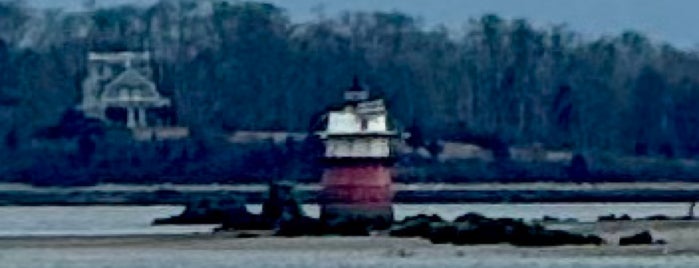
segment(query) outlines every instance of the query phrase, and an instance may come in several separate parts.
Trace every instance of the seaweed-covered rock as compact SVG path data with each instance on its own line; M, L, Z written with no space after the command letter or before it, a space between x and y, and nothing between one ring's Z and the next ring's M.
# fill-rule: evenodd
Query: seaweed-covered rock
M441 221L437 218L423 215L409 218L397 224L391 230L391 235L399 237L423 237L434 243L452 243L458 245L492 244L507 243L519 246L556 246L563 245L604 244L603 240L596 236L577 234L559 230L547 230L543 226L526 224L523 220L506 218L498 219L487 218L479 214L470 213L459 217L452 223Z
M430 215L420 214L419 215L406 217L406 218L397 223L402 224L410 222L418 221L439 222L445 222L445 220L439 216L435 214Z
M458 217L453 221L456 223L478 223L483 222L491 220L490 219L480 214L474 213L468 213Z
M628 215L626 213L619 217L613 214L608 215L600 216L599 215L598 220L599 222L618 221L629 221L633 219Z
M283 219L278 222L275 234L279 236L305 236L328 235L351 236L368 236L374 228L375 220L361 217L337 217L330 220L320 220L303 216L297 218Z
M301 206L293 194L293 185L289 183L277 182L270 183L267 197L263 203L263 209L260 215L248 213L246 214L227 214L222 226L217 230L275 230L278 235L289 236L314 235L320 233L322 229L315 219L305 217L302 211Z
M650 232L648 231L644 231L642 232L634 235L623 237L621 237L619 241L619 245L623 246L632 245L648 245L653 244L653 238Z
M155 225L183 225L206 224L221 224L231 218L247 218L251 215L247 210L244 203L237 199L223 200L217 200L204 199L192 202L186 206L185 210L179 215L167 218L157 219L152 223Z
M261 216L271 221L277 221L281 219L288 220L296 218L300 218L304 216L301 206L295 197L293 191L293 185L289 183L279 182L275 183L270 183L267 198L263 203L262 215Z
M447 223L441 222L443 223L432 223L430 226L430 231L427 237L432 243L439 244L444 244L449 243L453 243L458 231L457 227L451 223Z
M511 243L514 241L521 240L524 235L526 235L531 227L519 220L509 219L482 219L474 218L469 222L462 222L458 225L458 230L456 240L456 244L486 244Z
M431 224L436 223L445 222L441 217L434 215L429 216L422 214L417 216L409 217L397 223L390 229L389 234L396 237L428 237L431 231Z
M276 236L292 237L305 236L316 236L324 234L324 227L320 220L310 217L302 216L300 217L290 218L286 219L282 219L277 223L277 227L275 231Z
M624 214L616 220L621 221L631 221L632 219L629 215L625 214Z
M223 220L222 224L216 231L243 230L272 230L274 227L274 223L259 215L251 213L247 213L243 214L235 214L237 215L228 214L226 218Z
M651 221L665 221L672 220L672 218L668 216L664 215L653 215L648 217L647 217L644 219Z
M598 236L577 234L559 230L548 230L544 228L536 228L536 227L528 230L526 234L520 238L511 242L513 245L520 246L551 246L574 245L599 245L604 244L604 240Z
M546 215L542 218L543 223L544 222L561 222L561 219L557 218L558 217L553 217Z

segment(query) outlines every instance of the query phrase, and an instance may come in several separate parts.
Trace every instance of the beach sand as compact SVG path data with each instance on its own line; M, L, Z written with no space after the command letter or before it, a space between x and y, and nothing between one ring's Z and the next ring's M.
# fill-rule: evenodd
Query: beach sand
M688 236L681 227L675 231L662 230L667 237L671 238L670 245L660 245L621 247L616 245L527 248L499 245L468 246L436 245L422 239L407 239L384 237L362 237L238 238L236 234L150 235L99 237L28 237L0 238L0 267L7 268L157 268L200 267L327 267L331 268L364 267L476 267L518 268L529 267L599 268L638 267L663 268L672 267L685 268L694 267L699 261L699 246L690 241L697 235Z
M626 223L574 224L550 225L554 228L578 231L593 231L611 242L607 245L596 246L528 247L516 247L508 245L486 245L470 246L436 245L424 239L416 238L395 238L383 236L361 237L310 237L288 238L266 236L258 238L239 238L239 233L228 233L173 235L91 236L48 236L8 237L0 238L0 251L12 249L116 249L136 250L145 249L218 251L263 251L274 252L295 251L326 252L381 252L388 255L419 255L436 257L447 255L469 255L474 256L499 255L525 257L532 256L639 256L681 254L699 254L699 222L624 222ZM633 234L644 230L650 230L656 238L668 241L667 245L632 246L624 247L615 244L620 236Z
M522 247L505 245L456 246L452 245L435 245L426 240L417 238L394 238L383 236L359 237L306 237L292 238L270 237L268 232L262 232L260 238L239 238L240 233L207 233L180 235L81 236L42 236L0 237L0 266L4 268L50 267L83 268L108 267L127 268L150 267L161 268L194 267L506 267L680 267L694 267L699 260L699 222L668 222L631 221L626 222L552 224L548 227L597 234L609 240L610 244L599 246ZM616 245L618 237L649 229L656 238L666 240L668 245L632 246L624 247Z

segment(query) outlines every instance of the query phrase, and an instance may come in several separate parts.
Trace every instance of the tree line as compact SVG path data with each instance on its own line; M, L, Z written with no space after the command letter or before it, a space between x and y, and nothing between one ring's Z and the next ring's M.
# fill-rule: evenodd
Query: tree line
M425 138L470 141L491 137L508 144L540 143L547 147L582 152L597 150L622 154L655 155L692 158L699 154L699 105L699 58L697 51L677 48L631 31L614 36L586 38L562 25L538 27L523 19L505 19L491 13L478 18L465 18L461 32L442 26L425 28L416 17L395 12L346 12L336 17L318 13L316 19L301 23L291 21L285 10L270 4L251 2L165 0L148 7L124 6L105 8L86 7L84 13L32 9L16 1L0 3L0 135L4 135L5 159L17 159L17 154L33 150L75 151L82 143L88 149L102 141L74 139L70 142L46 142L46 130L60 123L80 99L80 84L86 73L86 54L91 51L146 50L154 55L155 76L159 89L173 100L179 124L190 126L204 143L216 143L209 137L238 130L309 131L310 119L340 99L342 91L357 74L374 93L386 97L397 125L405 129L418 129ZM14 169L33 170L25 160Z

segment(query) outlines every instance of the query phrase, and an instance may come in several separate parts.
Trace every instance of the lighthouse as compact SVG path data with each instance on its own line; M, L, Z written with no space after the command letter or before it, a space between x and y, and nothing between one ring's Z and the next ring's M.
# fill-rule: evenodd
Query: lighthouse
M318 134L325 146L324 157L324 170L322 179L323 191L321 202L321 219L327 222L339 219L349 219L367 222L377 227L388 226L393 220L391 178L392 154L390 144L397 133L389 127L388 115L383 98L371 98L370 92L360 85L359 80L355 78L352 86L344 91L344 103L338 107L330 110L325 114L324 127Z

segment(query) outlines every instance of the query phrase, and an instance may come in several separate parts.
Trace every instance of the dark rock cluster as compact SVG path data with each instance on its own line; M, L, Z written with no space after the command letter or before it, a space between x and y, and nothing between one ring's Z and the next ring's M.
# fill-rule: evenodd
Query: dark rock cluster
M162 219L156 219L152 224L159 225L168 224L177 225L200 224L222 224L217 230L270 230L286 222L304 218L301 207L292 194L292 186L284 183L270 184L268 196L263 205L263 210L261 214L254 214L248 211L246 207L246 203L235 197L230 199L220 200L215 200L205 199L193 202L187 205L183 213L179 215Z
M449 243L459 245L492 244L508 243L519 246L547 246L592 244L599 245L605 242L597 236L576 234L558 230L548 230L540 225L529 225L518 219L491 219L478 214L470 213L461 216L452 222L448 222L435 215L430 216L422 215L407 218L392 227L389 234L395 237L421 237L429 240L434 243Z
M692 216L678 216L674 217L665 215L654 215L642 218L637 218L635 219L626 214L617 217L615 214L609 214L611 215L606 215L598 217L598 221L601 222L627 221L637 220L656 221L689 221L697 219Z
M629 216L630 215L625 214L621 216L617 217L616 215L612 214L608 215L606 215L598 217L598 221L600 222L619 221L629 221L633 219Z
M182 224L182 225L193 224L220 224L230 219L234 214L236 218L249 218L254 216L246 210L245 203L237 199L227 200L217 200L203 199L201 200L194 201L187 205L184 211L179 215L174 216L167 218L157 219L152 223L155 225Z
M651 231L644 231L637 234L632 235L623 237L620 238L619 243L620 246L643 245L650 245L654 244L659 245L666 244L666 241L662 240L655 240L650 232Z
M184 212L180 215L154 221L155 225L166 224L222 224L216 231L243 230L273 230L275 235L288 237L303 236L335 235L352 236L368 236L373 230L389 228L390 224L379 224L373 219L347 217L342 217L322 220L306 216L303 212L299 203L293 193L293 185L284 183L274 183L269 186L268 196L264 202L261 214L252 214L245 208L245 203L237 199L229 200L202 200L188 204Z
M538 224L528 224L518 219L492 219L473 213L465 214L457 218L452 222L447 221L436 215L420 215L409 217L401 221L390 224L378 225L372 219L347 217L328 219L316 219L304 215L300 205L294 197L291 185L281 184L272 184L261 214L255 214L248 212L243 201L238 200L228 201L219 201L203 200L189 204L181 215L155 221L154 224L221 224L217 231L238 230L273 230L275 235L287 237L332 235L355 236L366 236L375 231L387 231L391 237L419 237L427 239L434 243L449 243L457 245L493 244L507 243L519 246L552 246L565 245L604 244L603 240L597 236L576 234L558 230L549 230ZM631 243L640 239L632 238Z

